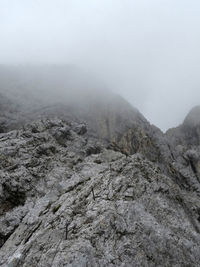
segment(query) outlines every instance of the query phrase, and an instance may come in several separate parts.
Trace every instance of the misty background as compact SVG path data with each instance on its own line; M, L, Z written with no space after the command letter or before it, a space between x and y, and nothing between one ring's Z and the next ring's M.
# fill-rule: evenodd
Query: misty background
M181 123L185 116L192 107L200 104L200 77L199 73L200 67L200 18L199 14L200 8L200 2L196 0L187 1L183 0L80 0L0 0L0 64L14 65L48 64L66 64L78 66L95 77L112 90L121 95L142 112L150 122L164 130L177 125Z

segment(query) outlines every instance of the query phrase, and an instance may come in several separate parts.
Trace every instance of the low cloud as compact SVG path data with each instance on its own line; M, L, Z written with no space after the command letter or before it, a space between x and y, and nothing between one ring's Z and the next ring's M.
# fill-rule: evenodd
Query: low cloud
M153 123L165 130L182 122L188 110L199 103L200 95L200 77L198 72L200 65L200 54L199 50L200 38L200 32L199 28L200 18L198 13L200 6L199 1L145 0L87 0L83 1L79 0L46 0L42 1L34 0L24 1L0 0L0 32L1 36L0 53L0 64L71 64L76 65L95 76L113 90L126 98L130 103L136 107Z

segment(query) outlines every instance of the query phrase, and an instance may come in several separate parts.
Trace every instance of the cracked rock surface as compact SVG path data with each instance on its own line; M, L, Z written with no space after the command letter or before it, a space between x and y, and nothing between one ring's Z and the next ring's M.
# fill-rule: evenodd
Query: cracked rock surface
M104 86L72 66L14 67L0 66L0 223L0 267L62 267L66 266L81 267L111 266L136 267L187 267L200 266L200 107L193 108L181 125L170 130L165 134L146 120L141 113L119 96L102 89ZM101 87L99 91L96 85Z
M93 138L87 134L87 125L74 122L68 122L55 118L39 120L26 125L20 129L0 134L0 247L0 266L7 267L20 266L24 267L35 266L41 267L60 266L175 266L199 266L200 258L200 201L198 187L198 181L190 165L186 164L180 152L180 159L171 164L171 174L167 174L159 165L151 161L141 153L126 155L118 151L108 149L100 139ZM194 152L188 152L185 158L199 158ZM190 174L196 185L191 187ZM184 184L181 174L190 182Z

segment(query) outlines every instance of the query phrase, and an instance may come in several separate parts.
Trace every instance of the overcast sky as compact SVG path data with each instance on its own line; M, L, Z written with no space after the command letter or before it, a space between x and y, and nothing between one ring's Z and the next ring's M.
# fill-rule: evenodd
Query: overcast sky
M150 122L165 130L170 127L180 124L190 108L200 103L200 0L194 0L57 0L0 0L0 64L61 63L74 64L82 67L107 82L110 87L122 95L145 115Z

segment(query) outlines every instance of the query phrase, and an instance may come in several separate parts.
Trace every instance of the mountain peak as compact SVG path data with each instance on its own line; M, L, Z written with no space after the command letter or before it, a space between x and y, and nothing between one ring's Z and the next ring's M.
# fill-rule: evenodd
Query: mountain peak
M194 127L200 125L200 104L199 106L195 106L194 109L193 107L186 117L184 121L183 125L191 126Z

